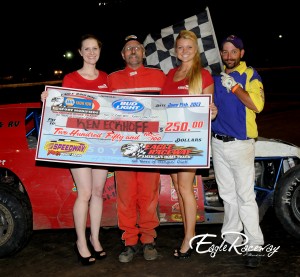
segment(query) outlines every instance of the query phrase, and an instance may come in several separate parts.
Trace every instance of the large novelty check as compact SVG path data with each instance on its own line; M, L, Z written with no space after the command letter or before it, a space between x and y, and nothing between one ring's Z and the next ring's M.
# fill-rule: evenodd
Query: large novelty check
M117 167L162 168L210 168L210 116L209 105L211 101L211 95L163 96L156 96L129 94L117 94L106 92L98 92L72 89L50 86L45 86L49 94L43 106L36 156L36 160L89 165L101 165Z

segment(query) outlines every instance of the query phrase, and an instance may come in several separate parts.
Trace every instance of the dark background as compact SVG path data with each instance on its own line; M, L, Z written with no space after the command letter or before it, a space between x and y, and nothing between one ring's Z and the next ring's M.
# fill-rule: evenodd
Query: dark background
M0 52L0 75L25 70L30 66L37 71L63 67L70 71L79 68L83 61L78 57L69 64L62 56L66 50L76 51L76 44L81 34L91 32L97 34L104 43L98 67L109 72L123 65L120 53L124 37L129 34L136 34L143 39L150 33L155 32L202 11L208 3L218 42L231 33L243 37L246 49L245 59L250 66L261 67L300 66L297 39L298 30L296 2L286 1L275 4L271 2L268 7L263 6L265 1L199 1L185 0L180 2L165 0L136 0L110 1L111 5L105 10L98 9L97 2L92 0L78 1L44 1L37 2L24 1L20 3L1 1L0 8L1 13L0 20L1 31ZM122 248L118 229L101 230L101 241L108 253L107 259L97 263L91 267L84 268L78 264L72 251L75 238L75 230L55 230L35 231L29 244L23 251L12 257L0 260L0 276L34 277L39 276L112 276L117 277L203 276L207 277L224 276L267 276L299 276L299 241L286 233L271 210L260 223L267 243L280 247L279 252L263 259L261 267L253 270L244 268L243 257L225 252L219 254L213 259L205 254L193 254L190 260L178 262L172 256L173 250L179 243L183 236L182 226L159 227L157 245L160 257L154 262L146 262L141 255L128 264L118 263L118 256ZM266 97L266 107L257 119L260 136L285 140L300 146L299 103L299 88L296 82L299 78L299 69L276 70L268 71L260 71L264 82ZM197 226L197 233L207 233L219 235L221 224ZM35 93L25 87L23 93L30 99L39 101L44 85L40 85ZM15 103L17 98L15 92L0 90L1 100L11 98ZM278 39L279 34L283 35L283 39Z
M93 33L99 36L103 43L101 57L98 64L98 68L110 72L123 66L123 61L120 54L125 35L135 34L143 41L149 33L158 32L162 29L203 11L208 5L218 42L228 35L235 34L241 37L244 41L246 52L245 59L249 65L257 67L295 66L300 64L297 43L298 25L296 21L299 12L296 6L296 1L281 1L277 3L254 0L250 2L233 1L187 0L182 1L164 0L105 0L106 4L99 6L99 1L94 0L76 1L67 0L63 1L54 0L34 1L30 0L17 3L13 1L1 1L0 8L2 14L0 18L1 33L0 54L0 75L15 74L22 74L30 68L35 73L63 69L65 73L78 69L82 65L82 61L77 52L77 44L81 35L85 33ZM75 58L67 61L62 55L67 51L75 52Z

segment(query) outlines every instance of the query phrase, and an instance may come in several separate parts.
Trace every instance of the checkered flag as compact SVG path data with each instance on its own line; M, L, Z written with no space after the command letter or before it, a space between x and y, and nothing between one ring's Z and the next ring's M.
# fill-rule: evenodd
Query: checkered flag
M207 69L214 75L219 74L222 70L222 63L216 38L208 7L201 13L188 18L178 23L163 29L158 33L149 34L143 43L146 51L146 58L145 65L157 67L163 70L166 75L170 69L179 65L178 61L175 54L174 47L175 40L180 31L184 29L193 31L197 35L201 58L203 66Z

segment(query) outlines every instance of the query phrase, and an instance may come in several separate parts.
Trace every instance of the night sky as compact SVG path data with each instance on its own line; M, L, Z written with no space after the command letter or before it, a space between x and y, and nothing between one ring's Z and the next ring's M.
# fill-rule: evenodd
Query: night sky
M5 0L0 3L1 12L0 75L21 73L30 67L37 71L52 71L57 68L66 71L72 71L81 67L82 61L77 52L77 43L81 35L85 33L93 33L99 36L103 43L101 56L97 67L109 73L123 66L123 61L120 54L125 35L136 34L142 42L149 33L155 32L201 12L208 6L217 38L219 42L227 35L236 34L243 39L246 51L245 58L247 64L256 67L292 66L300 65L298 46L299 23L297 23L298 11L296 7L296 1L283 1L279 4L274 4L266 6L269 1L255 0L249 2L241 1L229 1L163 0L106 0L107 5L100 7L97 0L73 1L66 0L38 1L23 1L19 4L12 0L5 4ZM62 57L67 50L75 52L75 59L69 61ZM280 40L279 35L283 36Z

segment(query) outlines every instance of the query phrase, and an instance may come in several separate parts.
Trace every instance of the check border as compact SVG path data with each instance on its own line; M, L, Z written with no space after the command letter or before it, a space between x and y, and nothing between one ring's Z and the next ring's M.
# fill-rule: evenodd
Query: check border
M73 89L51 86L46 86L48 96L43 105L42 115L36 155L35 160L75 164L108 166L113 167L164 168L210 168L210 135L211 129L209 104L211 103L211 95L158 95L124 94Z

